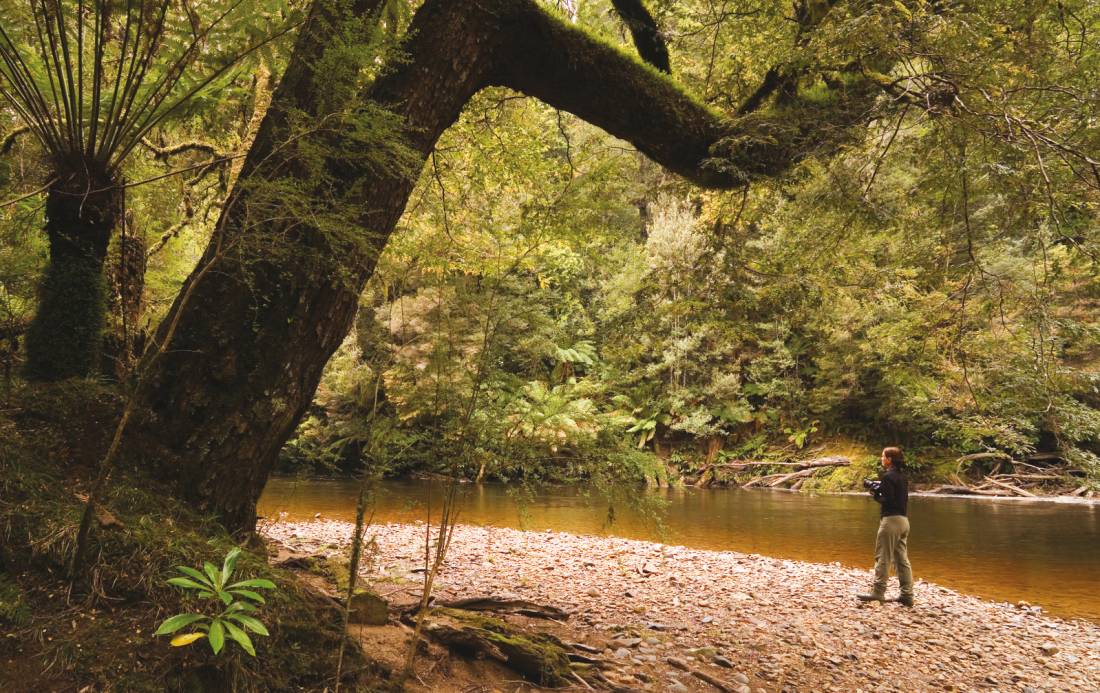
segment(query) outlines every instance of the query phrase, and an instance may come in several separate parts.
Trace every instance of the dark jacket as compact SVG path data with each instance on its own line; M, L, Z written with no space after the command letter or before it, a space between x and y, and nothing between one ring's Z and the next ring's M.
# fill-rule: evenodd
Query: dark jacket
M881 517L894 516L907 516L908 488L907 479L901 471L892 468L881 477L881 484L874 494L874 499L881 504Z

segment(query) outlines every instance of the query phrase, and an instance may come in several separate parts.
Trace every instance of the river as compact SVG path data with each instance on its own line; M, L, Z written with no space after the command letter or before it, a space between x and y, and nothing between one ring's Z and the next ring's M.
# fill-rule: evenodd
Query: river
M579 487L551 486L522 492L499 483L461 486L459 523L646 539L704 549L738 551L813 562L838 562L847 566L871 569L878 507L869 497L850 495L815 495L759 490L716 489L618 490L609 495ZM911 531L909 553L916 577L987 599L1038 604L1051 614L1100 621L1100 509L1098 505L913 496L910 500ZM259 514L271 518L285 512L288 520L308 520L318 514L327 519L354 520L357 483L353 481L273 478L260 501ZM395 480L382 482L373 505L377 522L409 522L425 519L428 504L438 508L442 487L432 482Z

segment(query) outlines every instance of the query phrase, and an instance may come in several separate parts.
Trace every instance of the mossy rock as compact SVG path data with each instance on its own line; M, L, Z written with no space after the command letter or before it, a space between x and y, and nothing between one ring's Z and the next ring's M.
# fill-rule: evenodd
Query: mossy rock
M389 605L387 601L375 593L368 591L358 591L352 596L349 614L349 623L380 626L387 624L389 620Z
M564 647L560 640L549 634L524 631L499 619L457 609L432 608L426 618L425 631L433 638L453 649L468 654L483 654L502 662L528 679L544 686L557 686L571 683L572 668Z

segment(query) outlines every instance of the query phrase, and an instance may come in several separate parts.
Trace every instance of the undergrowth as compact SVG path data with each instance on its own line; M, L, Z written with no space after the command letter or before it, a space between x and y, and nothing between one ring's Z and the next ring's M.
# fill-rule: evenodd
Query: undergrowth
M165 583L176 565L190 565L222 556L236 543L215 520L192 511L160 491L157 482L134 471L118 471L104 497L82 574L71 588L64 574L78 528L91 466L73 462L74 458L93 459L103 436L96 426L83 427L90 410L106 423L118 401L106 387L86 383L17 392L0 417L0 623L6 632L0 643L0 690L24 690L33 681L37 687L131 691L321 690L331 686L341 634L339 612L331 601L307 588L292 573L270 567L263 546L246 546L237 566L241 576L270 578L278 586L265 608L264 619L272 637L257 643L255 659L238 651L215 656L199 648L173 648L152 634L160 620L189 607L188 597ZM381 674L369 668L358 649L350 648L351 663L343 668L354 679Z

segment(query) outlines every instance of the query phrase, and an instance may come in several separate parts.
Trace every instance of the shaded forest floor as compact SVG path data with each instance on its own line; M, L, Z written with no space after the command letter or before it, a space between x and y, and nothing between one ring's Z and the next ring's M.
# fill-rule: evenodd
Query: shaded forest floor
M713 678L732 692L896 690L1069 691L1100 690L1100 625L1047 617L1035 609L985 601L919 581L913 610L894 603L859 606L853 595L868 588L868 572L729 552L702 551L632 540L459 526L435 592L440 600L488 596L516 598L563 608L572 615L561 621L508 616L516 624L594 647L609 665L604 675L623 690L669 691L720 690L704 678ZM392 612L411 605L418 599L425 535L424 525L381 525L367 531L376 536L377 550L364 573L376 591L390 599ZM266 535L293 553L341 556L352 530L346 522L323 521L303 523L278 523L266 529ZM437 654L426 671L428 688L435 690L521 690L530 686L517 681L504 686L499 679L470 688L468 663L449 664ZM389 626L359 628L361 639L384 639Z
M119 407L118 397L108 389L85 383L72 383L15 393L0 408L0 691L198 691L322 690L333 684L341 621L340 609L289 571L271 568L263 551L246 550L238 563L239 576L268 578L276 583L259 615L272 637L256 638L256 658L230 647L215 658L203 640L189 647L170 648L167 638L152 635L162 620L181 611L210 610L209 603L196 602L165 582L179 565L200 566L205 561L219 563L235 542L217 522L172 499L155 481L134 468L118 468L103 497L82 569L73 582L66 575L87 493ZM385 680L385 674L352 647L344 666L348 684Z

